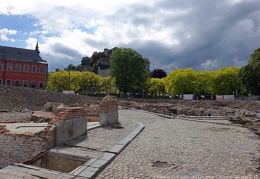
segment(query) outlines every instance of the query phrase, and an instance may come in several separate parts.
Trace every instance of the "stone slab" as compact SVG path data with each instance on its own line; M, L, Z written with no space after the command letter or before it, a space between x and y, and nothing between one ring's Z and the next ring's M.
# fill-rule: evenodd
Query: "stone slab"
M91 163L91 167L100 168L104 166L108 161L106 160L99 159L97 160L92 164Z
M115 154L111 153L106 153L99 159L105 160L109 162L115 158L117 156Z
M90 178L94 176L96 172L91 171L87 170L82 171L79 175L78 173L78 176L85 177L86 179Z
M120 144L116 144L113 148L108 151L108 152L116 154L118 154L124 149L125 145Z

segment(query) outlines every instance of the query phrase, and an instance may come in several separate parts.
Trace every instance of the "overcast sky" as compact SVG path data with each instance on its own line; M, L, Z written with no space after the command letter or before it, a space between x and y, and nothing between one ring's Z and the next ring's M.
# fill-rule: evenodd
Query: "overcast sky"
M244 66L255 49L260 47L260 0L146 0L142 1L138 0L64 0L60 1L48 0L0 0L0 45L23 48L34 49L38 38L41 57L49 63L49 70L53 71L58 68L63 69L70 64L79 65L83 56L91 56L94 51L102 52L104 48L122 47L134 49L144 57L150 58L151 70L159 68L169 72L177 68L192 68L196 70L216 70L222 67Z

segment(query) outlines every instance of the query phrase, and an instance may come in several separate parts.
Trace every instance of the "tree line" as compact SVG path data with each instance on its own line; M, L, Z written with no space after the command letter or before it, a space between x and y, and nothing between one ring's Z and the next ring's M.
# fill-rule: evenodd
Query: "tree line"
M195 71L190 68L182 69L175 69L167 75L162 69L157 69L150 72L149 67L150 64L149 59L143 57L131 48L117 48L111 55L110 59L111 65L111 77L101 77L92 72L84 71L85 72L60 70L49 74L47 88L55 91L70 90L81 91L85 94L104 93L121 93L125 96L130 93L154 96L159 96L163 94L168 94L172 96L186 94L209 95L219 94L217 95L233 94L237 95L242 94L251 94L260 95L260 48L255 50L246 66L242 67L231 67L221 68L216 71Z

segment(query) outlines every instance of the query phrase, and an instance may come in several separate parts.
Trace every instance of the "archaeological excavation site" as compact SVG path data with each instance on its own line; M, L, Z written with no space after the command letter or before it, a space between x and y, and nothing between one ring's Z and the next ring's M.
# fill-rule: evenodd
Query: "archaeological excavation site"
M4 86L0 86L0 159L0 179L9 178L61 179L80 178L109 178L115 176L122 177L125 173L135 175L135 171L140 171L140 174L146 174L147 178L152 178L162 171L167 171L169 176L180 172L184 174L189 169L190 174L201 172L195 169L202 167L212 167L221 172L223 162L227 162L228 171L232 170L233 174L246 172L245 176L253 176L258 170L260 156L258 150L260 130L260 101L235 101L177 100L122 99L111 96L107 96L103 98L94 98L86 96L25 88L20 88ZM190 165L185 161L181 160L186 157L194 157L194 161L203 162L198 165ZM205 166L204 160L222 160L216 168L217 163L207 161ZM201 174L213 172L205 168ZM223 150L214 150L223 144ZM240 154L240 163L236 164L237 159ZM187 151L189 155L182 155L183 151ZM195 160L196 157L202 157L203 160ZM212 157L215 153L219 157ZM240 140L244 139L243 146ZM222 169L225 175L227 170ZM202 143L205 148L200 148ZM197 146L199 150L193 150ZM180 148L183 144L186 147ZM225 146L222 141L226 141Z
M82 150L77 144L88 139L88 130L97 127L102 127L114 125L118 123L118 103L116 98L111 96L94 100L88 97L80 97L76 95L63 94L44 91L39 91L35 90L1 86L0 91L1 95L0 122L0 139L1 143L0 148L0 174L16 171L24 170L35 173L34 177L43 177L49 175L51 170L58 172L59 176L68 176L69 179L76 176L80 173L78 170L81 166L91 160L98 161L103 155L97 156L91 153L91 149ZM51 99L47 103L45 97Z

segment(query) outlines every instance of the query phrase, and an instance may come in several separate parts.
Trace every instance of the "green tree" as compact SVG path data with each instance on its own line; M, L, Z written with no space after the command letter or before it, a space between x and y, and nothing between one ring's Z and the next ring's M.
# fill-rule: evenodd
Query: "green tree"
M70 71L60 70L58 71L49 73L47 85L47 89L49 89L55 91L72 90L79 90L80 86L79 84L81 72L75 71Z
M69 80L69 85L68 89L71 90L72 90L76 91L80 89L80 78L81 72L77 71L69 71L68 74L69 78L70 82Z
M110 76L106 77L102 77L100 80L100 90L105 93L107 94L112 92L114 90L113 87L113 78Z
M167 77L165 79L165 84L166 92L173 95L180 95L184 94L193 93L194 91L194 83L193 83L195 80L195 72L190 68L186 68L188 69L176 69L169 73Z
M91 58L89 57L83 57L81 61L81 66L85 67L86 66L90 65L91 61Z
M74 64L69 64L67 68L63 69L67 71L72 71L76 70L76 66L72 65Z
M240 81L238 79L238 73L240 69L239 67L230 67L226 68L222 68L217 71L216 72L214 78L213 76L212 85L213 93L216 94L223 94L221 95L228 94L234 94L234 92L236 89L240 89L241 85Z
M204 94L202 95L212 94L212 81L215 74L215 72L213 71L200 71L195 73L195 80L193 81L194 87L194 93L200 95Z
M99 76L92 72L87 71L85 72L81 72L79 83L81 89L87 94L92 94L99 91L98 90L98 89L100 77Z
M137 90L141 90L145 87L145 83L147 78L148 73L147 68L148 63L147 59L145 59L138 53L134 50L130 48L119 48L110 56L111 68L111 75L116 78L116 85L120 91L121 92L123 92L125 98L127 96L127 92L131 92Z
M150 74L151 78L163 78L167 76L166 72L164 70L160 69L154 69Z
M58 70L60 71L53 72L49 74L48 79L47 85L47 89L50 89L54 91L59 91L68 90L69 82L69 76L67 71L63 70Z
M254 51L250 56L250 59L247 65L241 68L238 74L240 80L247 93L256 94L254 95L259 95L259 99L260 97L260 48L259 48L255 50Z
M154 98L156 94L157 95L164 94L165 92L165 87L163 79L157 78L149 78L151 79L147 80L147 86L148 92L152 94L153 96Z

